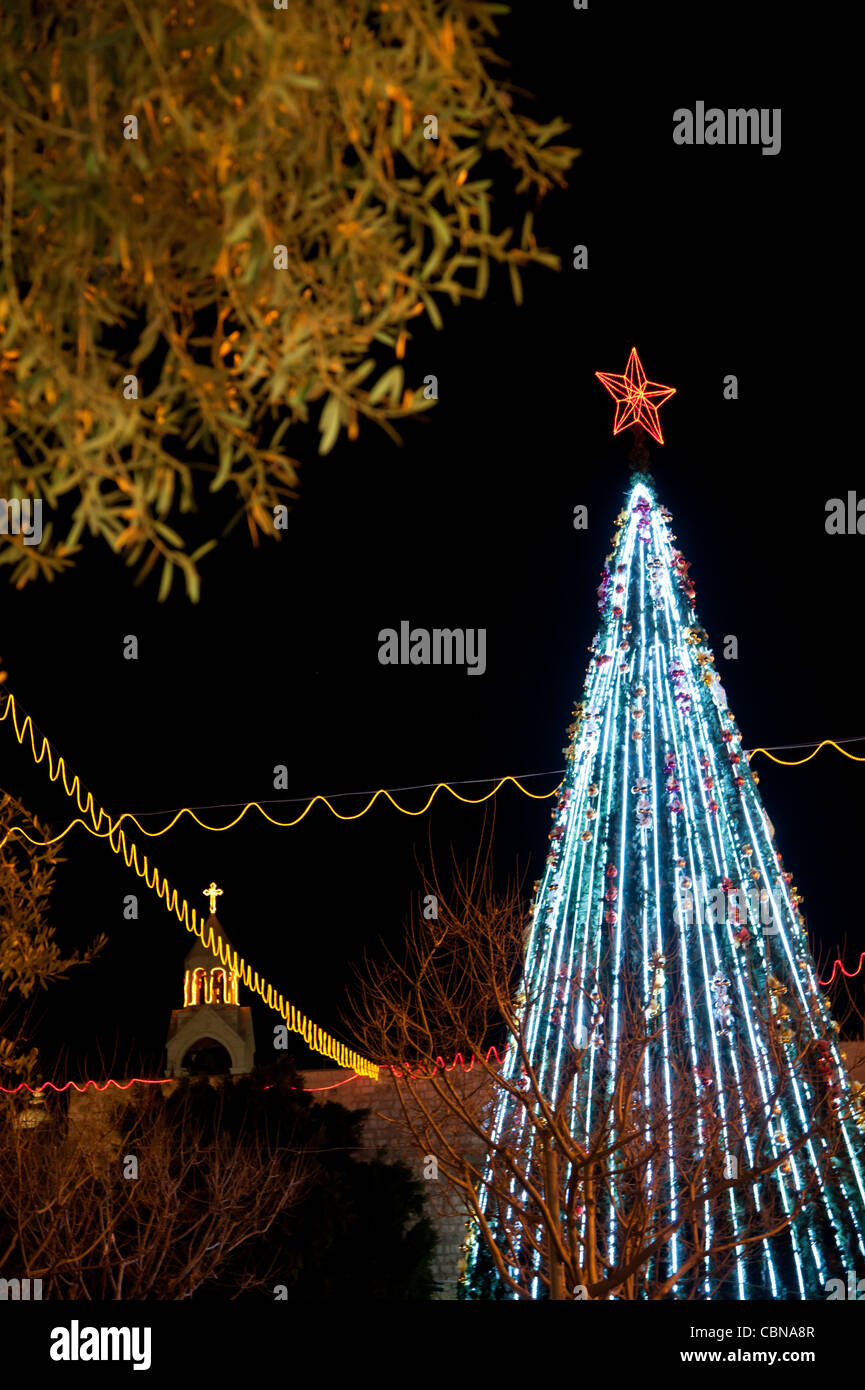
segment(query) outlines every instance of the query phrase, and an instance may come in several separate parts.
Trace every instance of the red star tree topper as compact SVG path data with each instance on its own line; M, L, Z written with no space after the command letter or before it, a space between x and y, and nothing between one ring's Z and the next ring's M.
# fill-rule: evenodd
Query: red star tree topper
M659 407L675 393L675 388L648 381L636 349L632 348L624 375L598 372L594 373L617 402L613 434L617 434L628 427L636 425L641 426L659 443L664 444L658 413Z

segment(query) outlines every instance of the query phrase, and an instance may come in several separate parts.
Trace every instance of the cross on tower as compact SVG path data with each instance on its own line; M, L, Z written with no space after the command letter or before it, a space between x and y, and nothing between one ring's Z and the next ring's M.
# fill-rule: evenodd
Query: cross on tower
M203 895L209 897L211 914L215 913L215 907L216 897L223 895L223 890L217 887L214 880L210 886L203 891Z

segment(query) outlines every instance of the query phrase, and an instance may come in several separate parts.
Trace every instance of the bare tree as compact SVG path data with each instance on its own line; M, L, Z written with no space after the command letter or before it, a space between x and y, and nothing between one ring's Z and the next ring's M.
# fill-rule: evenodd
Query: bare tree
M605 1299L703 1298L717 1296L746 1268L754 1287L765 1242L789 1230L828 1181L839 1142L831 1092L820 1081L820 1059L803 1016L778 1001L780 986L772 977L749 1001L768 1046L764 1079L726 1064L721 1082L674 1023L684 1016L676 950L654 956L651 977L626 959L616 978L618 1024L613 1048L603 1036L612 1001L604 996L605 965L567 976L568 1017L545 982L532 989L525 981L526 912L517 886L496 892L489 855L481 848L468 868L454 867L453 884L443 887L434 868L424 879L424 902L436 907L408 920L402 952L364 961L352 999L352 1027L367 1052L390 1063L399 1122L422 1154L437 1158L438 1170L464 1204L501 1296ZM794 1077L819 1099L806 1127L791 1135L781 1132L779 1097ZM532 1045L538 1009L552 1021L548 1048ZM586 1023L575 1028L575 998ZM779 1079L774 1090L765 1088L765 1074Z
M61 1113L54 1113L34 1129L23 1129L6 1097L0 1097L0 1256L0 1270L47 1281L49 1297L68 1300L185 1299L216 1283L227 1298L264 1284L271 1270L247 1264L242 1257L288 1207L297 1203L304 1189L304 1163L252 1133L237 1137L217 1126L208 1132L186 1111L169 1119L161 1100L129 1110L121 1144L116 1112L94 1110L84 1125L67 1125Z

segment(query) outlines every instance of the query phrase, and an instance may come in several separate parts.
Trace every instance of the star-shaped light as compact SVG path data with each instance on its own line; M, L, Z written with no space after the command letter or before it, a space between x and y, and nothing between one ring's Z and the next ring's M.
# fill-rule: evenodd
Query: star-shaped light
M660 443L664 443L657 410L675 393L675 388L648 381L636 349L632 348L624 375L598 372L594 373L617 402L613 434L617 434L629 426L640 425Z

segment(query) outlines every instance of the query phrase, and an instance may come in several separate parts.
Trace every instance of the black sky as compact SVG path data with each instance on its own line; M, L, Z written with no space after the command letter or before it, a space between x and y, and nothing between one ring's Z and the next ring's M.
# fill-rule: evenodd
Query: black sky
M747 747L865 734L857 651L862 538L825 535L825 501L855 488L862 474L831 377L845 367L836 322L851 235L833 214L837 150L803 89L784 85L779 49L786 11L726 5L711 32L682 10L591 3L590 11L524 4L502 21L499 47L542 118L563 115L581 149L566 190L548 197L535 217L539 240L562 256L563 270L527 273L524 306L514 307L506 272L493 276L487 301L444 310L445 330L418 329L405 356L408 383L436 374L441 404L405 429L402 449L371 429L318 460L314 430L296 432L292 451L307 462L285 542L253 551L241 527L204 562L202 604L155 604L155 584L134 591L122 563L96 546L55 586L3 593L2 656L17 698L107 809L141 811L274 797L272 767L287 764L292 797L560 769L570 709L580 694L597 616L594 591L628 478L628 440L611 438L613 406L593 372L622 370L635 343L650 377L678 388L662 412L666 446L653 449L652 471L697 585L697 606ZM234 946L318 1023L336 1031L350 965L382 935L394 940L419 884L414 852L426 856L429 825L439 854L471 851L483 813L442 799L431 817L411 821L385 806L345 826L320 807L295 829L274 829L254 817L222 836L182 827L144 849L196 907L213 876L224 889L218 914ZM51 991L42 1007L46 1062L65 1047L72 1075L101 1074L97 1049L156 1076L170 1009L181 1002L182 961L192 939L102 843L78 830L69 836L54 909L64 944L82 944L99 930L111 936L104 959ZM818 956L848 938L848 958L865 946L857 914L858 766L830 751L797 770L760 763L761 789L786 866L794 871ZM679 148L672 143L673 110L695 105L782 107L782 153L768 158L755 148ZM405 619L421 627L486 627L487 671L379 666L377 632ZM520 860L531 886L545 855L549 808L508 791L498 798L495 857L504 874ZM1 728L2 783L58 828L68 820L68 804ZM519 226L524 208L507 197L507 174L497 201L498 224ZM124 922L123 896L139 892L140 921ZM589 270L571 269L574 244L588 245ZM724 635L738 636L738 662L720 658ZM723 400L723 377L738 376L740 400ZM123 637L138 636L140 660L123 660ZM588 531L572 527L576 504L589 507ZM276 1018L258 1012L259 1047Z

